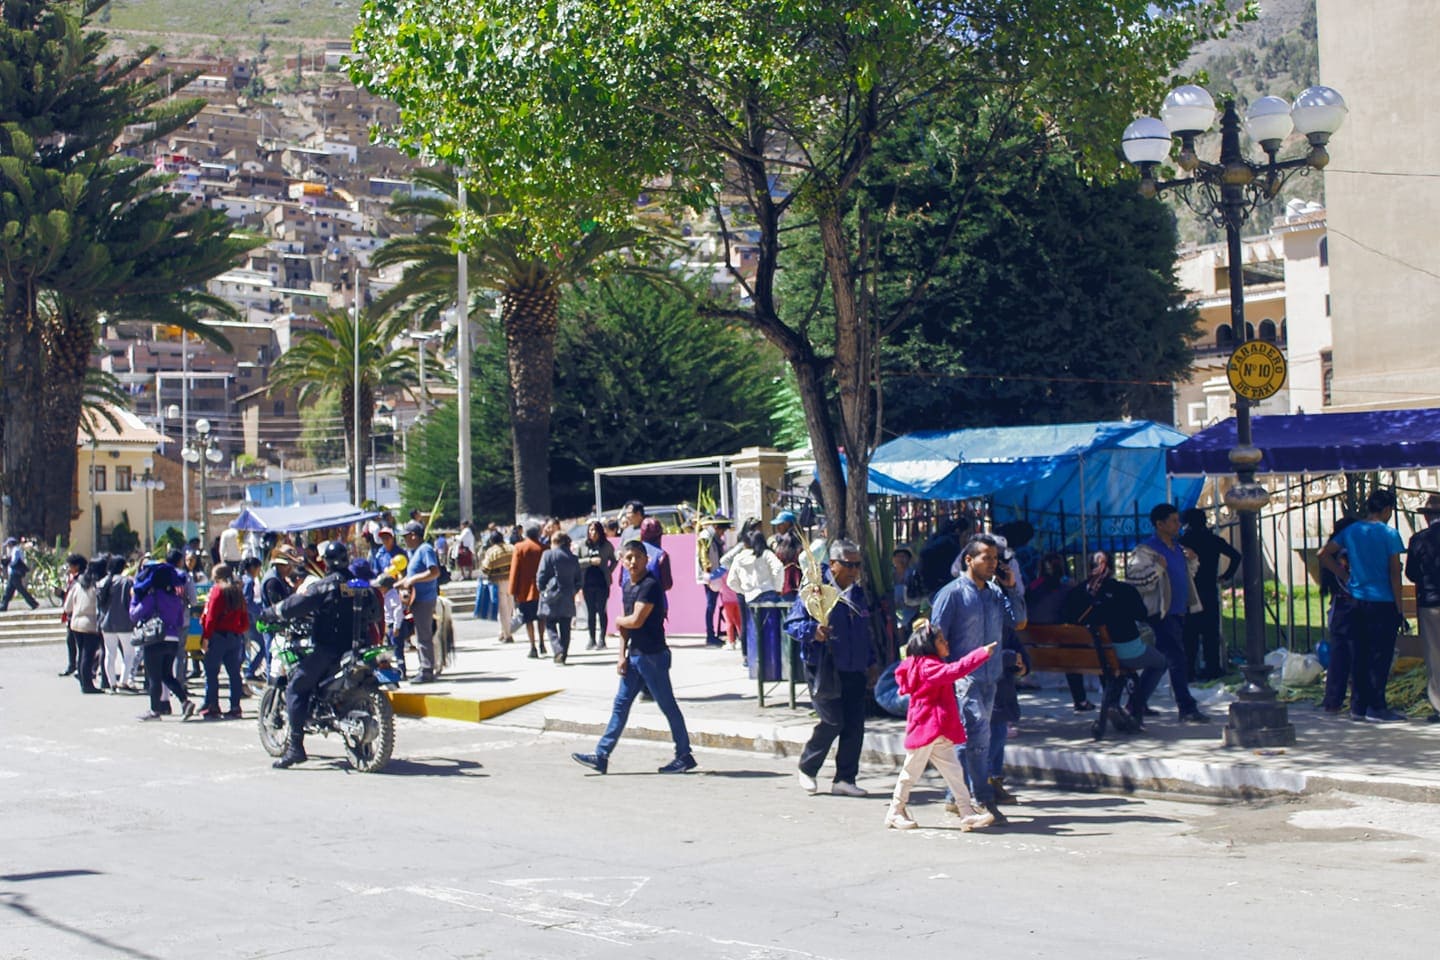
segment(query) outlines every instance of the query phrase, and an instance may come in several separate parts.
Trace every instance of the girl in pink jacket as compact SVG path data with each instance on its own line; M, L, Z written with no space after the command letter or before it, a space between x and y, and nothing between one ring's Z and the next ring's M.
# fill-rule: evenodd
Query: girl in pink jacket
M918 824L907 815L907 803L912 786L932 762L950 788L961 815L960 825L963 832L994 823L993 815L974 805L966 786L964 772L956 756L955 745L964 743L966 738L954 688L955 682L971 673L993 654L996 644L977 649L953 663L946 663L950 648L939 627L925 620L918 620L907 644L905 658L894 671L900 693L910 695L905 744L907 752L885 820L887 829L914 829Z

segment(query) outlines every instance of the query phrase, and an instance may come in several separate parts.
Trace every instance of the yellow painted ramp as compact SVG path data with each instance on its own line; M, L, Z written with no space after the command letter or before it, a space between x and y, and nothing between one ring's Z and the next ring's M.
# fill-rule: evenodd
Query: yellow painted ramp
M478 723L560 692L558 689L504 697L477 700L430 694L394 692L388 694L397 714L415 717L433 717Z

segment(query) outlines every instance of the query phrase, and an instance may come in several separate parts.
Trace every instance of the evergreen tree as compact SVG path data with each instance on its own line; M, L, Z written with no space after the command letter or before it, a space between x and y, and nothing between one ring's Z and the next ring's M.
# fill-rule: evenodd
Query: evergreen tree
M556 347L555 407L547 459L555 512L567 516L588 513L593 501L593 469L604 466L735 452L743 446L772 443L790 399L780 378L784 367L775 351L743 328L700 314L691 296L635 277L616 277L612 282L588 284L564 300ZM513 517L505 349L499 326L492 319L483 326L484 341L475 353L472 384L472 473L475 517ZM449 523L459 519L455 477L458 416L453 402L436 409L408 438L403 490L406 503L430 504L445 484L442 512ZM694 494L694 478L687 478L669 489L677 498Z
M223 213L185 209L185 197L160 192L146 165L120 153L166 136L200 111L201 100L167 100L162 77L145 77L140 70L153 49L122 57L106 56L104 34L88 29L107 1L9 0L0 7L0 220L7 226L0 238L3 294L0 298L0 487L12 503L3 520L7 532L31 533L49 540L67 533L84 378L99 313L167 318L223 344L223 339L184 309L198 298L188 290L226 269L251 242L231 238Z

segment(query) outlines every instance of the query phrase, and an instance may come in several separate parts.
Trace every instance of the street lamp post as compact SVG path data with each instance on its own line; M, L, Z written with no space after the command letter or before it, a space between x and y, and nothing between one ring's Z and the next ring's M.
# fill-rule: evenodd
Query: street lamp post
M1142 195L1151 196L1175 190L1197 214L1226 230L1232 330L1242 346L1248 339L1244 310L1243 269L1240 230L1258 204L1275 197L1294 172L1323 169L1329 159L1326 144L1345 119L1346 106L1338 91L1318 85L1302 92L1293 105L1277 97L1262 97L1250 106L1244 121L1246 131L1265 153L1263 162L1247 161L1240 143L1241 121L1232 100L1226 100L1220 123L1221 149L1217 163L1201 161L1195 151L1195 139L1213 126L1216 112L1212 96L1200 87L1185 84L1168 94L1161 109L1161 119L1142 117L1129 124L1122 137L1125 158L1140 169ZM1265 664L1265 613L1259 513L1269 499L1268 491L1254 480L1263 453L1253 445L1250 413L1252 400L1237 388L1235 403L1237 442L1229 457L1239 480L1225 495L1225 500L1240 520L1247 663L1242 667L1246 680L1231 708L1223 739L1227 746L1260 747L1294 744L1296 735L1285 707L1267 681L1272 668ZM1169 158L1175 137L1182 142L1176 164L1190 176L1157 183L1158 166ZM1308 138L1308 151L1302 156L1280 161L1276 154L1292 129Z
M148 457L144 461L144 471L136 483L145 493L146 501L145 505L146 527L145 550L148 555L153 549L153 524L152 515L153 495L154 491L162 491L166 488L164 481L152 473L153 459Z
M207 418L196 421L195 428L197 436L193 441L187 441L182 454L183 459L199 469L201 485L198 524L198 532L202 550L208 547L208 525L207 521L208 507L208 464L218 464L223 458L215 437L211 432L211 425Z
M270 442L266 442L265 447L275 453L278 459L279 473L279 492L280 506L283 507L287 505L287 501L285 489L285 478L284 457L283 448L276 446Z
M433 331L411 331L409 335L417 345L418 351L418 372L420 393L417 403L417 412L416 419L423 417L428 410L428 395L425 370L426 364L426 344L441 334Z

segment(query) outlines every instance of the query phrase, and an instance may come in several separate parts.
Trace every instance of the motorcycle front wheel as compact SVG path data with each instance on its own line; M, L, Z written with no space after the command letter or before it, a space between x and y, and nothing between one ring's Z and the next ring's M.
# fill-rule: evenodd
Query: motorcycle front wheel
M260 741L266 752L273 757L280 757L287 748L289 735L287 714L285 708L284 689L273 684L267 687L260 700L257 719Z
M395 716L390 700L383 691L376 689L365 693L365 709L374 725L371 736L356 738L347 735L343 737L346 754L352 766L359 772L376 772L385 766L391 756L395 741Z

